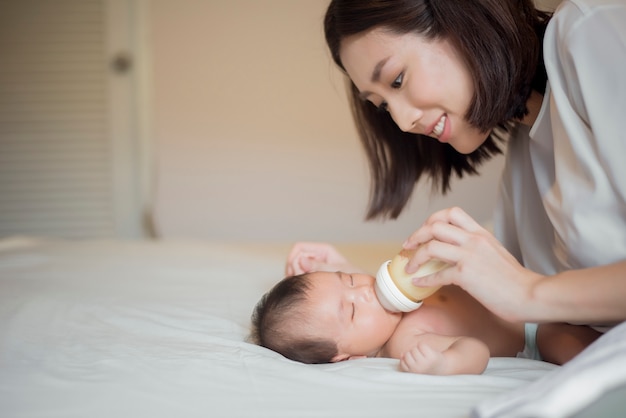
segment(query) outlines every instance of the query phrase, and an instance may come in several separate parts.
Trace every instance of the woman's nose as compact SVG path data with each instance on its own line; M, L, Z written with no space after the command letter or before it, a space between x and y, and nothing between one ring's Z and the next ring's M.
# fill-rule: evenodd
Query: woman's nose
M413 132L418 124L418 122L422 115L421 111L412 107L400 105L394 107L390 107L391 115L394 121L402 131L407 132Z

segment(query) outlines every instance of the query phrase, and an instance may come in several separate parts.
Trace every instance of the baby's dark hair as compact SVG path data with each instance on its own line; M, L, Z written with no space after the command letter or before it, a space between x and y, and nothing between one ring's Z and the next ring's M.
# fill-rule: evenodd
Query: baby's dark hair
M307 274L285 277L263 296L255 307L252 317L252 325L251 340L258 345L268 348L290 359L301 362L311 364L330 363L338 352L336 342L311 335L307 320L307 313L302 308L307 299L311 284Z

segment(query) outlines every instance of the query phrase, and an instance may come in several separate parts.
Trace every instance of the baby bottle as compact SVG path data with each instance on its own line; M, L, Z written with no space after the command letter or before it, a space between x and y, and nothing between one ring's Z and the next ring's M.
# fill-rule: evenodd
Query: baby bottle
M423 265L413 274L406 274L405 267L416 250L407 250L403 249L394 258L383 263L376 274L375 292L382 306L389 311L396 312L408 312L418 308L422 305L422 300L436 292L441 286L430 287L426 288L414 286L411 279L417 277L425 276L436 272L448 267L448 264L439 260L431 260Z

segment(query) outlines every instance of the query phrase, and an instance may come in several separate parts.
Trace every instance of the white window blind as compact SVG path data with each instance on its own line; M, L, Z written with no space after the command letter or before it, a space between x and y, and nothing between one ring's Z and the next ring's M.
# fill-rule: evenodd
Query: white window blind
M106 25L106 2L101 0L0 0L0 236L19 234L71 237L116 236L117 230L115 184L116 171L114 142L111 137L109 77Z

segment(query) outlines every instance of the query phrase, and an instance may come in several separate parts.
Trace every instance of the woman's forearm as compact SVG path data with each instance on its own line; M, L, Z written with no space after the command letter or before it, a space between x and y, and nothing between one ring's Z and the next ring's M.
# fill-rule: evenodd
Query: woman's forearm
M551 276L547 276L534 282L528 294L529 301L520 305L523 309L520 319L535 322L550 322L561 321L573 323L596 324L618 323L626 320L626 260L613 264L577 270L570 270Z

